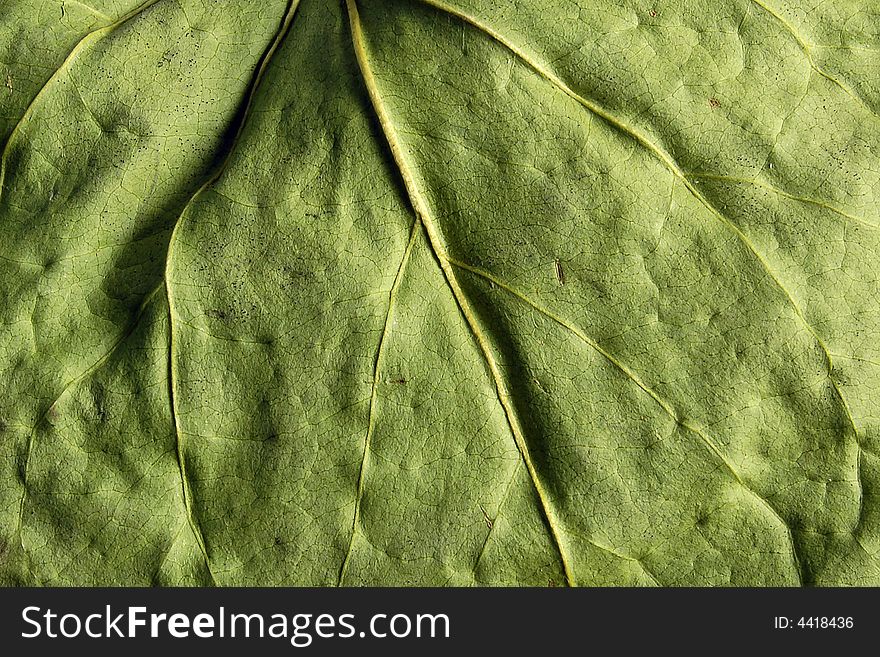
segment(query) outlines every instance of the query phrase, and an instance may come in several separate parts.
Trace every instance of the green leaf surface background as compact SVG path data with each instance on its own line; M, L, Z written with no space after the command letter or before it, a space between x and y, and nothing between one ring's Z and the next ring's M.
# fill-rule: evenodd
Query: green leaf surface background
M880 571L880 6L876 0L153 0L0 0L0 583L38 585L879 585Z

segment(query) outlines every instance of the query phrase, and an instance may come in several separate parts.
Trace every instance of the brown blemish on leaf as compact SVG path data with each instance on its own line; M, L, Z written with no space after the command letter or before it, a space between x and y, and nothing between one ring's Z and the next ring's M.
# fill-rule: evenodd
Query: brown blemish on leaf
M484 520L487 526L490 530L493 528L493 522L482 505L478 505L484 517Z
M561 264L560 260L556 259L554 262L555 273L557 281L559 285L564 285L566 280L564 271Z
M659 15L659 12L654 9L652 9L648 12L650 17L655 18Z
M720 101L715 97L711 97L708 99L708 103L711 108L716 109L720 107L721 105Z

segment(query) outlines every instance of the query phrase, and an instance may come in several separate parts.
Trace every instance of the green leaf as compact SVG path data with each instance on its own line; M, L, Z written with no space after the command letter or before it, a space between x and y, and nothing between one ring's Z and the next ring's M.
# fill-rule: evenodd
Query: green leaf
M880 7L875 0L586 1L364 0L73 2L31 0L0 5L0 183L0 581L7 584L616 585L880 585L880 134Z

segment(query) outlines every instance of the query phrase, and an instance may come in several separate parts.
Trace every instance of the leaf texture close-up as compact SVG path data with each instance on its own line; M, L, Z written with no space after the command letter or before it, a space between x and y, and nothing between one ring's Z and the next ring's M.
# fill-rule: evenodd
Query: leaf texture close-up
M0 585L276 585L777 586L880 585L880 6L873 0L496 0L0 0Z

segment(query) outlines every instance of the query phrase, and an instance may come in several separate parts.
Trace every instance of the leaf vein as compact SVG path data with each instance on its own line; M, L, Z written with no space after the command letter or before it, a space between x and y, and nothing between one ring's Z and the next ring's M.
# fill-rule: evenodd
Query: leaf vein
M806 41L794 27L780 14L760 0L751 0L751 2L776 20L796 41L803 52L812 70L838 87L874 115L878 116L876 111L861 95L851 89L837 78L827 72L816 63L812 53L814 45Z
M99 19L109 22L113 20L111 17L95 8L79 0L64 0L61 4L63 9L65 5L74 5L80 7Z
M22 128L34 110L43 95L49 87L76 59L77 55L93 41L99 40L106 33L108 34L120 26L139 15L161 0L148 0L143 3L111 24L102 26L88 33L77 42L53 74L49 77L30 102L10 133L0 153L0 199L2 199L2 192L4 186L9 149L13 139Z
M102 356L80 374L65 384L54 400L38 418L30 429L25 452L25 459L22 465L22 495L19 502L17 532L20 547L26 556L28 552L24 546L22 535L24 516L24 510L29 488L29 472L37 431L42 423L46 421L49 414L55 406L72 388L88 378L102 367L116 351L135 331L147 307L162 287L161 283L146 295L128 327L117 339Z
M635 372L576 326L542 306L512 286L486 271L463 262L450 258L449 262L454 266L478 276L504 290L531 308L570 332L598 353L622 373L634 384L655 401L668 416L678 425L699 438L721 464L729 471L735 481L762 503L787 532L793 561L798 578L802 581L802 571L799 557L796 550L791 528L769 501L758 493L755 489L745 482L733 464L727 459L714 439L709 436L704 430L682 418L669 402L664 399L641 379Z
M785 286L761 253L742 230L709 201L665 149L655 144L637 128L629 125L595 102L577 93L557 75L533 60L529 56L500 33L476 18L439 0L415 0L458 18L489 37L516 55L524 63L554 86L584 107L636 141L661 161L675 176L679 178L692 195L724 225L729 228L752 254L791 307L799 320L811 334L825 356L828 377L853 432L858 440L858 433L846 400L833 378L833 362L830 351L816 330L809 322L792 294Z
M355 0L346 0L350 22L353 43L359 67L372 104L415 211L428 236L428 241L454 297L464 320L482 353L495 386L496 392L517 447L524 461L542 508L547 524L561 560L569 586L576 584L561 538L558 524L538 476L500 371L467 300L460 287L445 253L439 233L430 216L427 204L418 189L410 167L378 90L367 56L358 12Z
M198 544L213 584L217 584L211 566L203 534L193 511L194 505L186 471L186 464L182 438L184 434L180 422L176 390L178 377L176 369L177 358L175 356L176 346L174 325L176 320L171 282L173 269L173 248L180 229L184 224L187 213L201 194L220 179L235 150L245 126L254 98L263 76L273 56L278 49L288 33L299 5L299 0L289 0L279 28L272 41L258 64L247 94L232 141L226 154L214 172L191 197L182 210L172 230L166 254L164 284L168 305L169 334L168 355L169 391L171 415L175 432L177 457L180 474L184 506L188 522Z
M752 179L706 173L690 172L685 175L692 180L708 180L745 185L751 185L779 195L792 200L822 208L854 222L876 229L880 228L880 224L848 213L841 209L817 199L795 195L759 179Z
M384 349L390 334L398 292L418 233L419 224L418 220L414 220L410 232L410 236L390 290L388 296L388 303L382 331L374 360L374 368L368 412L367 428L364 444L364 449L358 476L355 509L350 537L347 550L339 571L337 586L342 586L350 559L360 520L360 514L366 479L366 473L371 442L375 427L375 418L381 369L383 361Z

